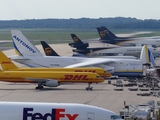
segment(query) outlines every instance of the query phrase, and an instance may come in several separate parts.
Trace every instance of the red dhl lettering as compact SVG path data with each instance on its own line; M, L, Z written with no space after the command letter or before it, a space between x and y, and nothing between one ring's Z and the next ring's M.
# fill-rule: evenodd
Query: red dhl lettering
M5 61L0 64L11 64L11 62L7 61Z
M65 75L64 81L65 80L89 80L89 79L88 77L87 79L88 75Z
M75 72L91 72L95 73L97 71L95 70L75 70Z

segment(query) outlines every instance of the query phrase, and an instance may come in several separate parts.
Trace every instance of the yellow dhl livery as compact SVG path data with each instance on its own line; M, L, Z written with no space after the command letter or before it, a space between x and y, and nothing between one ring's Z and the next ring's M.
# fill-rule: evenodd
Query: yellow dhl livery
M0 63L3 70L8 71L6 70L15 71L53 71L68 72L91 72L99 74L101 77L106 78L111 77L111 74L103 69L101 68L94 67L76 68L19 68L4 54L1 50L0 53L0 57L1 55Z
M89 72L67 72L53 71L55 72L49 71L0 71L0 79L1 81L10 82L23 82L34 83L41 82L49 80L55 80L59 83L63 82L67 82L82 83L97 83L102 82L105 80L102 77L95 73Z

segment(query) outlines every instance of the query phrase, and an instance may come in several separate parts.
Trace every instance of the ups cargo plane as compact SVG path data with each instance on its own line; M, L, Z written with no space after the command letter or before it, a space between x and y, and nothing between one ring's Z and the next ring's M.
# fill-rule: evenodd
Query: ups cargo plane
M160 36L146 37L136 37L138 38L130 37L118 37L112 33L105 27L98 27L97 29L100 39L99 41L103 43L114 44L112 45L127 46L140 46L147 45L155 47L160 47Z
M122 120L122 118L115 113L109 110L102 108L94 106L81 104L69 103L41 103L27 102L0 102L0 120Z
M1 55L0 63L3 70L0 70L0 79L1 81L12 82L23 82L34 83L38 83L38 87L37 85L36 89L42 89L44 85L45 86L52 87L57 87L61 83L65 82L84 83L88 83L88 88L87 86L86 90L92 90L92 87L90 87L91 82L92 83L97 83L102 82L105 80L98 74L100 74L104 77L110 77L111 75L111 74L104 71L103 69L99 68L19 68L1 51L0 52L0 57Z

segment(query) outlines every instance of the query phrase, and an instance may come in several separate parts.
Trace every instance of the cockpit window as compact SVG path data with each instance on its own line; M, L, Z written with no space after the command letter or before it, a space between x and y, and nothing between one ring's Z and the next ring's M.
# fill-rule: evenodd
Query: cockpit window
M101 76L96 76L96 78L101 78Z
M111 115L111 120L114 120L122 118L121 117L117 115Z

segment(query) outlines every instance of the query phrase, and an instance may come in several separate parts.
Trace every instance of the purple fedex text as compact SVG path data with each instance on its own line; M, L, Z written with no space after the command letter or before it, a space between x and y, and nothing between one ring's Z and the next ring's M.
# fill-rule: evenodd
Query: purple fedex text
M61 118L65 118L65 117L69 120L76 120L76 118L77 118L79 114L74 114L70 115L72 114L67 114L65 113L65 109L61 108L56 108L51 110L51 113L47 113L43 114L38 112L33 112L34 109L32 108L24 108L23 111L23 120L49 120L47 119L52 120L60 120Z

